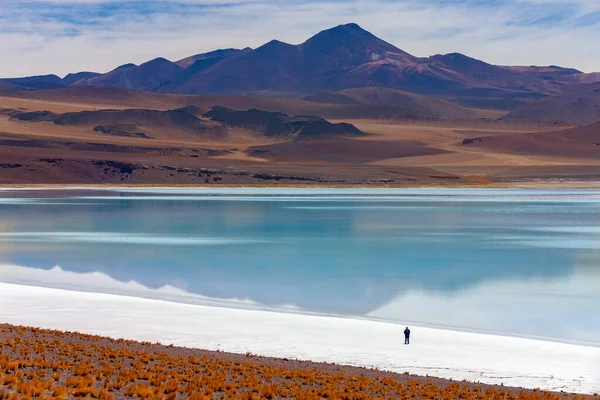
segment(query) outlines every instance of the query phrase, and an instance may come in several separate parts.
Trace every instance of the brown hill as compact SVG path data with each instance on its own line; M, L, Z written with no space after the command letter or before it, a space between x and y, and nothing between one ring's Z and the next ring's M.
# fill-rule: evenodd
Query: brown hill
M476 147L516 154L547 155L560 157L600 159L600 121L593 124L557 131L534 133L522 133L500 136L494 136L465 139L462 144L466 146Z
M58 115L49 111L39 111L25 112L13 110L9 110L8 115L13 119L26 122L39 122L52 121L59 116Z
M600 83L594 83L585 85L573 86L559 94L547 97L525 104L509 113L505 118L511 120L524 120L546 122L565 122L573 124L589 124L600 121Z
M311 116L302 116L290 117L285 114L252 109L245 111L239 111L230 109L223 107L213 107L212 110L203 115L213 121L220 122L228 126L244 128L257 132L270 138L285 138L306 139L323 137L364 136L366 135L350 123L339 123L333 124L322 118Z
M29 112L13 111L8 114L11 119L26 122L52 122L56 125L65 126L81 126L90 127L95 132L116 136L146 138L153 137L146 133L148 128L151 132L164 131L167 137L181 131L193 134L205 139L222 139L227 135L225 127L242 128L260 136L275 139L305 139L322 137L361 136L366 135L350 123L331 123L322 118L314 116L302 116L290 117L286 114L255 109L240 111L222 107L214 107L203 116L213 121L207 121L197 117L201 110L194 105L172 110L126 109L120 110L110 109L73 112L58 114L47 111L37 111Z
M153 131L164 131L166 136L183 131L190 134L207 139L216 139L223 138L226 133L223 128L200 119L194 115L193 110L185 109L179 109L163 111L144 109L129 109L119 110L108 109L104 110L72 112L68 113L57 114L46 111L26 112L20 112L16 111L10 114L11 119L26 122L52 122L56 125L65 126L80 126L89 127L92 131L115 136L126 136L144 138L150 137L144 132L147 128Z
M147 92L136 90L111 87L95 87L74 86L66 88L59 88L51 90L8 92L2 93L3 96L31 102L30 107L34 107L38 102L44 102L47 109L50 104L66 104L77 106L82 109L115 108L137 108L160 109L164 110L178 108L186 104L185 99L189 96L177 95L171 95Z
M195 96L151 93L112 88L73 87L65 89L23 92L0 96L0 151L4 167L0 169L0 181L7 183L84 183L119 182L159 184L187 183L192 184L306 183L337 184L441 184L499 182L533 179L537 182L559 177L597 182L599 157L582 159L547 156L518 156L520 142L505 148L478 148L483 140L462 146L457 145L465 139L499 135L512 136L514 132L534 132L559 128L551 124L526 123L513 121L493 121L488 119L441 121L405 121L357 119L357 110L379 110L384 107L359 104L338 104L263 97L235 96ZM370 135L365 137L331 137L297 140L292 137L269 137L242 126L214 121L202 116L216 103L237 110L255 109L289 115L347 114L345 120ZM215 138L169 120L169 110L190 113L210 129L222 129L227 136ZM376 102L360 91L352 102ZM55 125L54 120L70 112L63 122L82 125ZM150 110L158 112L136 114L126 110ZM86 110L93 114L71 114Z

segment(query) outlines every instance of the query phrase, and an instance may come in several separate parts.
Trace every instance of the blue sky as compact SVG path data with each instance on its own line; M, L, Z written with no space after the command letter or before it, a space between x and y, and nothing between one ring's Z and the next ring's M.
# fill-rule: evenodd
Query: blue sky
M229 47L256 47L274 38L298 44L318 31L343 23L355 22L385 40L417 56L427 56L440 53L459 52L496 64L515 65L561 65L577 68L587 72L600 71L600 0L328 0L227 0L223 1L201 0L151 1L137 0L0 0L0 77L49 73L63 75L72 71L89 70L104 72L127 62L140 63L159 56L174 60L205 51Z

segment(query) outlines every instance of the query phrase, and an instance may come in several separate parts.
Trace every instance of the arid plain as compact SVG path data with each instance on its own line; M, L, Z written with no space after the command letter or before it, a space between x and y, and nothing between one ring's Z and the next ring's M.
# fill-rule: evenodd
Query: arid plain
M283 185L356 185L439 186L456 185L541 186L559 183L581 187L594 186L600 176L600 146L594 142L594 126L581 127L564 123L516 121L502 118L508 111L471 108L440 100L423 104L427 96L422 96L419 110L434 110L440 118L387 116L379 109L332 103L269 97L161 94L121 89L76 87L63 89L25 92L0 92L0 184L81 184L238 185L242 184ZM305 115L321 117L334 124L349 123L367 135L345 136L314 136L303 139L261 134L251 125L207 118L208 113L215 105L237 110L256 109L270 113L284 113L290 116ZM174 114L169 110L184 110L187 119L182 123ZM72 118L67 122L52 120L66 115ZM101 115L93 114L103 110L113 110ZM419 96L396 91L404 96ZM192 124L203 124L199 129Z

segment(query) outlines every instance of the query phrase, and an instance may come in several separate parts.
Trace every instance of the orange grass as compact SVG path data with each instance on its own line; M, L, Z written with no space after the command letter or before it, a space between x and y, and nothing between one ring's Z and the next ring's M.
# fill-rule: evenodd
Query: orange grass
M115 340L88 335L5 325L0 325L0 400L10 400L18 398L61 399L84 397L105 400L126 397L141 399L159 399L172 400L185 398L197 400L212 399L377 399L504 400L521 400L600 399L597 394L590 396L580 396L552 393L536 390L530 391L438 380L397 379L387 376L346 375L341 373L317 369L299 369L263 364L251 354L247 354L248 361L232 361L216 355L212 357L178 356L174 348L122 340Z

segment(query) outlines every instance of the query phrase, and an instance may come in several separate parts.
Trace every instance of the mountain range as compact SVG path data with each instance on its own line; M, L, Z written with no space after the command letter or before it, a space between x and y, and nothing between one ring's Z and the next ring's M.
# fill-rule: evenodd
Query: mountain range
M424 58L416 57L378 38L352 22L322 31L301 44L295 45L273 40L255 49L225 49L196 55L173 62L163 58L157 58L140 65L126 64L106 73L81 72L70 74L63 78L53 75L0 80L0 88L11 90L56 88L71 86L106 86L157 92L192 94L260 94L284 97L301 97L353 88L368 87L390 88L417 93L447 96L476 97L537 98L562 91L565 86L600 81L600 75L583 73L575 69L555 66L541 67L509 67L492 65L458 53L439 55Z
M557 66L504 66L494 65L457 53L424 57L416 57L375 36L353 22L322 31L301 44L295 45L273 40L255 49L223 49L191 56L174 62L163 58L156 58L140 65L126 64L106 73L84 72L71 73L63 78L53 75L0 79L0 91L20 91L74 87L108 87L149 92L206 95L239 95L302 99L310 102L367 107L360 115L380 117L414 116L426 118L471 118L472 108L497 110L508 114L504 118L513 120L562 121L574 124L592 123L600 120L600 73L584 73L576 69Z

